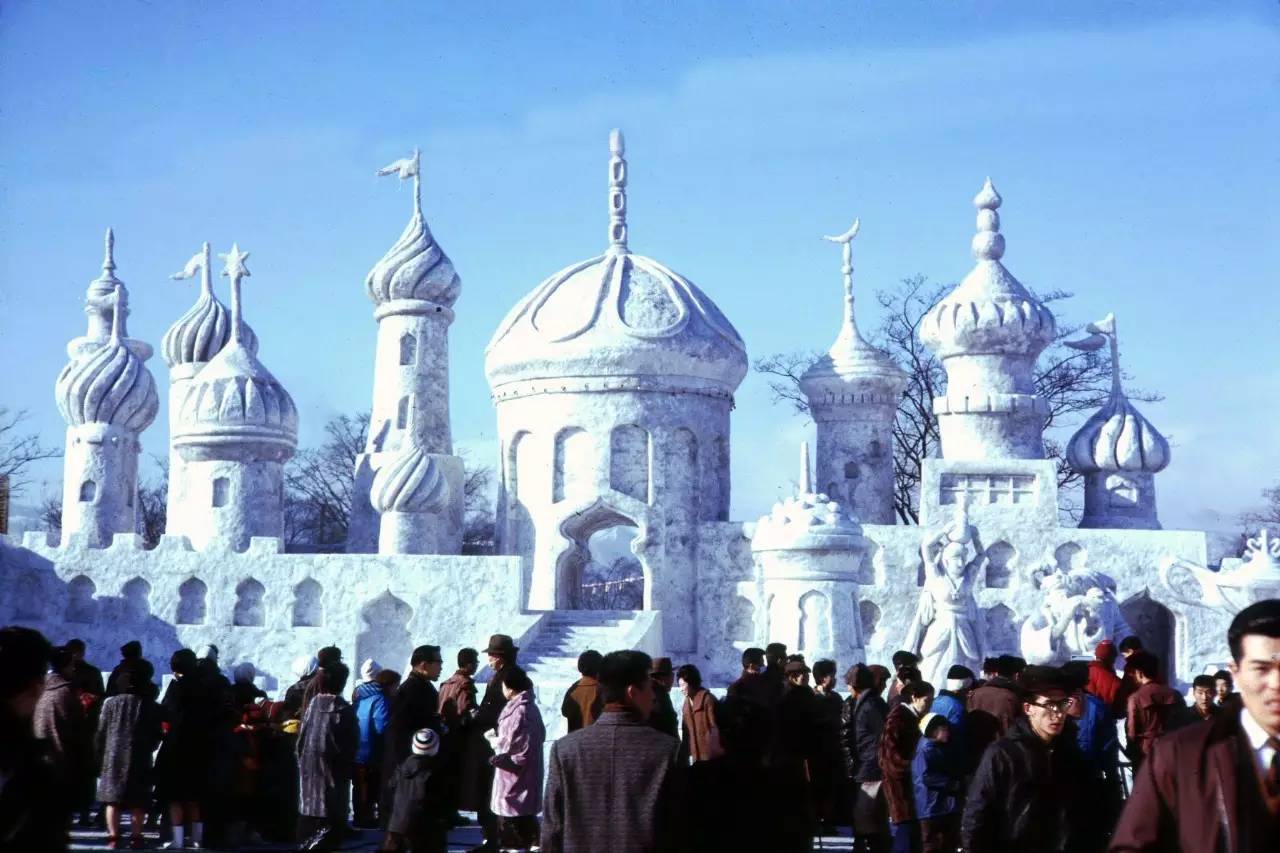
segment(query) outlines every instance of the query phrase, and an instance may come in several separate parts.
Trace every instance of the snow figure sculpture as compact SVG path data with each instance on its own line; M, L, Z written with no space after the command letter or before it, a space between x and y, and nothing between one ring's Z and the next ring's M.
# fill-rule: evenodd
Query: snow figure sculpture
M976 672L980 670L984 654L981 616L974 595L974 584L986 561L975 528L968 523L966 502L962 500L955 520L938 531L926 535L920 548L926 569L926 577L915 614L908 630L904 647L921 657L919 668L924 679L935 686L944 685L947 669L954 664L965 665Z
M1065 571L1048 561L1031 575L1036 586L1044 592L1042 608L1024 622L1021 631L1021 654L1029 663L1056 666L1074 657L1092 658L1097 645L1104 640L1118 641L1132 633L1120 610L1116 595L1116 581L1106 574L1085 568Z

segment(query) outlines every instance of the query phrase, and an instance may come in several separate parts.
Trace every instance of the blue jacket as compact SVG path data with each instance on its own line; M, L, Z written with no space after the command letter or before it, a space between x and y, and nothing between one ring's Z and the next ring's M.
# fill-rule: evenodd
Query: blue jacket
M1103 700L1093 694L1083 693L1086 702L1083 716L1076 721L1078 745L1085 758L1094 777L1100 771L1110 775L1118 772L1118 738L1115 720Z
M920 737L912 764L912 778L916 819L931 819L954 813L958 809L955 793L956 783L952 773L951 764L945 746L930 738Z
M945 690L938 693L929 710L947 719L950 725L950 738L945 748L955 772L961 775L968 775L972 770L975 762L970 750L966 721L967 711L965 704L953 693Z
M355 762L364 765L379 765L383 749L384 734L390 718L389 707L381 687L374 682L363 682L355 689L354 704L359 732L359 742Z

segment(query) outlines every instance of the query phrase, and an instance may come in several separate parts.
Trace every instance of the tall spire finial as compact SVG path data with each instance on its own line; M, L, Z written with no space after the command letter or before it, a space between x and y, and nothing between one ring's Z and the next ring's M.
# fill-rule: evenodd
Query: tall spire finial
M1002 205L1002 199L988 176L982 188L972 201L978 209L977 220L978 233L973 238L971 248L976 260L998 260L1003 256L1005 248L1005 239L999 232L1000 222L997 210Z
M610 252L627 252L626 194L625 190L627 182L627 164L625 158L625 142L621 130L613 129L610 134L609 143L611 156L609 163L609 203L610 223L609 228Z
M860 218L855 218L851 227L841 235L835 236L823 236L824 240L835 243L840 244L842 248L842 271L844 286L844 324L856 333L856 324L854 318L854 298L852 282L852 260L851 243L860 230Z
M114 235L113 228L108 227L105 236L105 240L103 268L104 278L114 278L112 274L116 268L114 260Z
M119 344L122 337L122 331L121 327L123 295L122 285L117 283L113 289L112 294L112 319L110 337L111 344Z
M414 212L415 216L421 216L420 148L415 148L410 157L400 159L377 170L375 175L380 176L397 174L402 181L412 177L414 181Z
M238 244L234 243L230 253L218 255L226 262L222 275L230 278L232 287L232 332L231 341L237 344L241 343L243 322L241 302L241 279L251 275L244 263L249 258L249 253L239 251Z
M807 441L802 441L800 448L800 476L798 489L800 494L808 494L813 492L812 478L810 464L809 445Z

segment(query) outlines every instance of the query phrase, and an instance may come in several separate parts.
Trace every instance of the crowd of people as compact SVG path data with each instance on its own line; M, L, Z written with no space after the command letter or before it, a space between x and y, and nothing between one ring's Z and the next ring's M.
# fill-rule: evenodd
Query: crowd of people
M742 652L742 674L719 699L704 685L698 667L633 651L585 651L560 707L569 733L552 743L544 766L546 728L512 637L494 634L485 650L461 649L448 679L439 646L414 648L405 677L365 659L354 687L340 649L331 646L295 661L295 682L274 702L255 686L253 665L239 664L226 679L215 647L174 651L163 696L139 642L126 643L108 679L86 661L82 640L53 647L36 630L0 628L0 848L19 850L65 849L70 824L105 826L110 847L143 847L145 827L160 826L168 848L241 848L265 841L334 850L354 828L378 830L383 850L443 851L461 812L476 812L486 851L772 851L809 851L821 836L851 826L855 851L1244 851L1272 850L1280 828L1280 601L1268 599L1242 610L1230 627L1231 670L1195 678L1190 705L1167 682L1160 661L1134 637L1100 643L1094 659L1045 668L1008 655L984 661L981 674L953 665L941 686L924 682L911 652L895 653L892 668L858 662L842 673L847 695L839 693L835 661L808 661L777 643ZM483 652L493 677L476 684Z

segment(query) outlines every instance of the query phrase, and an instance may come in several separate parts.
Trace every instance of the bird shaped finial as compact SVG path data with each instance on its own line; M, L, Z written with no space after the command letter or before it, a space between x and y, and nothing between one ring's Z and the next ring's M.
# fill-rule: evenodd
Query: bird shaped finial
M409 157L397 160L377 170L375 176L384 176L396 173L402 181L413 177L414 183L414 197L415 213L421 216L421 202L420 151L417 147Z

